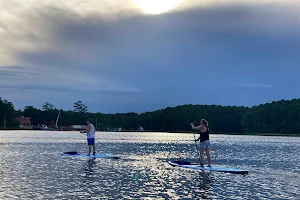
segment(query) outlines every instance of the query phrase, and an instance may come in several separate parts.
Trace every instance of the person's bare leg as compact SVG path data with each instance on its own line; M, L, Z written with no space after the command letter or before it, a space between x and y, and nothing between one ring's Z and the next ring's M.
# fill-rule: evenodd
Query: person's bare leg
M206 150L201 148L200 151L200 165L204 165L204 151Z
M205 149L208 163L208 166L211 166L211 160L210 149Z
M93 146L93 154L97 153L96 152L96 149L94 144Z
M88 156L92 155L91 154L91 151L92 147L90 144L88 147L89 151L87 155Z

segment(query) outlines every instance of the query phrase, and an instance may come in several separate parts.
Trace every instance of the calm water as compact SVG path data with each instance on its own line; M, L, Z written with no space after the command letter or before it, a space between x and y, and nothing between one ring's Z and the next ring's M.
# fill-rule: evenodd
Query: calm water
M212 155L214 165L246 169L250 172L247 176L215 172L213 173L204 173L195 170L178 168L170 166L167 161L171 159L189 159L196 162L195 145L192 134L142 133L97 133L98 147L98 153L107 153L122 156L120 160L100 159L92 159L76 157L66 157L59 155L60 151L71 151L86 152L86 146L84 136L76 132L19 131L0 131L0 172L1 176L0 189L0 199L115 199L300 199L300 138L277 137L241 136L211 135L211 140L213 144Z

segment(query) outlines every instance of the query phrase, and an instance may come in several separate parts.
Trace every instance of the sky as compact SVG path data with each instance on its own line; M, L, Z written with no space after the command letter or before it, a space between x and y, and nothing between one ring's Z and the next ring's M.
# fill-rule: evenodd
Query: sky
M300 98L300 84L299 80L300 68L300 0L137 0L0 0L0 96L14 103L16 110L31 105L40 108L44 102L51 102L56 108L69 110L73 109L73 103L80 100L87 106L90 112L114 113L151 111L171 106L186 104L206 104L251 106L283 99Z

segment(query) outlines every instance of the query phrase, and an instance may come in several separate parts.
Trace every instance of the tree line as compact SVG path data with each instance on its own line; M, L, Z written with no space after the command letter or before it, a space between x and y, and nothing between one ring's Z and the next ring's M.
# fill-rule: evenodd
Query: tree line
M112 114L94 113L88 112L88 108L84 105L82 101L75 102L72 110L67 111L55 108L55 106L47 102L39 109L32 106L26 106L24 110L15 110L13 103L0 98L0 127L3 127L5 122L7 127L18 127L18 122L14 119L20 116L31 117L32 125L47 124L51 121L55 121L59 112L61 112L58 124L58 126L68 126L76 124L84 124L87 118L92 118L93 122L99 129L119 127L128 130L134 129L140 126L144 127L145 130L154 131L186 132L191 130L190 125L191 122L198 124L203 117L208 120L211 131L221 133L300 133L300 99L273 101L273 102L251 107L235 106L205 105L182 105L174 107L170 107L152 112L146 112L141 114L133 113L120 113Z

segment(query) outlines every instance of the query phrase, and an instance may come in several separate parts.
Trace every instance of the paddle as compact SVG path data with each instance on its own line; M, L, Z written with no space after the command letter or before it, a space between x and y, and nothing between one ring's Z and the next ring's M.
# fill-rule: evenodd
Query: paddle
M79 132L86 137L86 132L82 131ZM96 138L95 139L95 143L100 143ZM107 148L107 146L104 146L105 151Z
M201 164L200 156L200 152L198 147L195 135L195 133L193 130L194 139L197 152L199 161L199 164Z
M198 148L197 142L194 129L193 130L193 132L195 144L197 153L198 154L199 164L201 164L200 156L200 152ZM192 123L189 124L193 127L192 128L194 127L194 124Z
M80 131L81 134L85 136L86 136L86 132ZM98 143L99 143L98 140L95 139L95 142Z
M85 136L86 139L86 135L85 132L81 131L80 132L81 134Z

